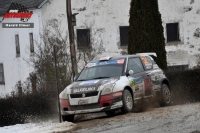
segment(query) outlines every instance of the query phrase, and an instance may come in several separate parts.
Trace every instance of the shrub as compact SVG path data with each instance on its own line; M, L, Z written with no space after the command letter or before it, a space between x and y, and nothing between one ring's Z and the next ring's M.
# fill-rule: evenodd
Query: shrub
M163 32L163 28L162 24L161 15L159 12L158 7L158 1L156 0L131 0L131 7L129 12L130 16L129 23L130 29L128 34L129 38L128 49L128 53L131 54L149 52L154 52L157 54L157 58L155 58L155 60L160 68L166 70L167 68L166 56L165 43Z
M20 124L24 123L27 119L32 119L36 117L37 116L45 117L46 116L51 115L56 112L56 92L44 91L40 91L42 92L38 92L23 94L21 96L17 95L13 95L9 97L3 98L0 99L0 107L1 105L0 112L0 126L4 126L16 124Z

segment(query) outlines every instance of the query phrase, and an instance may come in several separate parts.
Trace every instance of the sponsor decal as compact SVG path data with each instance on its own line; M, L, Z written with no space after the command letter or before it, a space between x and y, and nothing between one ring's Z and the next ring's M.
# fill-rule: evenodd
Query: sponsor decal
M85 67L85 68L90 67L96 66L98 64L94 63L88 63Z
M139 85L135 85L135 91L138 91L139 89Z
M145 96L147 96L151 95L152 91L151 80L151 78L147 78L144 80L145 88Z
M96 90L95 87L91 87L89 88L83 88L73 89L73 93L79 93L84 92L95 91ZM83 95L82 94L82 96L83 96Z
M134 85L142 83L143 79L142 81L142 77L138 77L134 78L135 77L129 77L129 81L131 86L135 86Z
M88 81L84 81L79 84L80 85L88 85L97 83L99 80L90 80Z
M134 79L130 79L129 81L131 86L134 86Z
M142 60L145 65L149 64L146 58L147 57L142 55L140 56Z
M120 64L124 64L124 59L122 60L118 60L117 63Z
M134 82L135 84L139 84L142 83L142 77L136 77L138 78L134 78Z
M96 66L102 65L106 65L119 64L124 64L124 59L119 59L121 60L115 60L105 61L93 63L89 63L84 67L86 68Z

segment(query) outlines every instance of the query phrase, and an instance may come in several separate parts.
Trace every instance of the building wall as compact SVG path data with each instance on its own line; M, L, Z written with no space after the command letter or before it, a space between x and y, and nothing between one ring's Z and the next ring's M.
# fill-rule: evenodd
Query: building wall
M90 26L93 31L96 30L101 30L102 34L101 33L102 37L103 44L106 49L105 54L104 52L102 56L108 56L119 55L124 49L124 47L119 47L120 43L119 26L128 26L130 0L128 0L125 2L121 2L121 0L95 0L91 1L85 0L72 0L72 13L79 13L76 17L77 22L75 23L78 24L74 27L75 35L76 33L76 29L81 29L90 28ZM44 5L42 15L43 13L43 25L45 25L48 20L55 18L61 21L61 25L62 29L67 31L68 30L66 10L66 0L61 0L57 1L53 0L49 0L51 4L48 4ZM92 30L91 33L92 35Z
M179 23L179 37L180 41L172 42L166 42L166 51L168 52L167 57L168 65L174 65L187 64L191 67L196 66L197 58L200 48L199 42L200 38L194 36L195 30L200 27L200 1L196 0L158 0L160 13L161 13L162 17L165 38L167 39L166 28L166 23ZM128 48L120 46L120 35L119 26L128 26L130 4L130 0L126 0L122 2L122 0L80 0L72 0L72 13L80 13L76 16L77 22L77 26L75 26L75 34L77 29L83 29L88 27L92 27L92 29L100 29L102 32L102 37L103 43L106 49L102 56L111 56L120 54ZM54 1L56 0L50 0L51 4L47 4L43 11L43 19L43 23L47 20L51 18L56 18L62 21L61 26L63 30L67 30L66 9L66 1L64 0Z
M34 28L2 28L2 26L0 26L0 63L3 63L4 71L5 84L0 84L0 96L4 96L11 93L12 91L16 91L15 86L18 82L19 81L24 82L27 78L32 70L31 66L27 64L25 60L30 60L28 59L32 57L30 53L30 46L29 33L33 32L33 35L34 39L39 41L40 40L39 35L39 31L42 26L41 23L41 10L34 10L33 13L32 17L27 21L31 23L33 22L34 24ZM20 57L17 57L16 55L15 34L19 34L20 52ZM4 19L2 23L10 22L14 23L18 23L22 22L18 19ZM0 20L2 20L1 16Z
M39 38L39 33L49 20L53 19L57 19L60 23L59 25L63 35L67 34L68 24L67 26L66 4L66 0L49 0L50 3L46 3L40 10L34 10L33 16L28 22L34 22L36 28L30 29L2 29L0 26L0 63L3 63L4 67L5 85L0 85L0 94L7 94L15 90L14 85L20 80L25 81L32 69L24 60L31 57L28 49L29 47L29 32L33 32L35 38ZM101 35L98 39L102 40L105 48L105 52L100 56L112 56L121 54L124 50L125 52L127 48L126 46L120 46L120 33L119 26L129 26L129 20L130 0L71 0L72 4L72 13L79 13L76 17L77 23L75 27L75 36L76 34L76 29L84 29L90 27L91 29L91 35L96 30L101 31ZM172 42L166 42L167 58L169 65L173 65L188 64L192 67L196 65L196 61L200 50L199 37L194 36L194 32L195 32L197 28L200 28L200 0L158 0L159 4L159 9L162 16L163 25L164 29L164 35L167 39L166 28L166 24L169 23L179 22L179 37L180 41ZM15 34L19 34L20 40L20 47L21 55L18 59L16 56L15 40L14 38ZM2 22L18 22L15 20L8 19L10 20L5 20Z
M194 34L197 28L200 28L200 1L198 0L158 0L159 2L159 9L162 15L162 19L163 23L164 31L165 38L167 38L166 31L166 24L169 23L174 23L178 22L179 23L179 27L180 41L174 42L166 43L166 49L168 53L168 65L189 64L190 68L196 65L199 55L200 47L200 42L199 44L200 38L195 36L194 35Z

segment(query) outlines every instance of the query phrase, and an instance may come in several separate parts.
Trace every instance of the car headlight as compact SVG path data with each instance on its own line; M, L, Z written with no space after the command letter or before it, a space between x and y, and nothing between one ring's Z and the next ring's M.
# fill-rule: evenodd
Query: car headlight
M65 90L63 91L59 94L59 98L62 99L68 99L68 95Z
M104 87L102 92L101 95L104 95L112 93L112 91L115 85L115 83L111 83L113 84L104 85L106 86Z

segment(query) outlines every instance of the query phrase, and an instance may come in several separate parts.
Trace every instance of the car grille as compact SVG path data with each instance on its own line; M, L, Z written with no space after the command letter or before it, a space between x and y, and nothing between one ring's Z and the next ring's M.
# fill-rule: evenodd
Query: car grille
M97 96L98 95L98 91L93 92L83 93L85 94L84 98L85 97ZM73 98L82 98L83 97L82 94L70 94L70 97Z
M99 103L95 103L95 104L81 105L70 106L70 107L72 111L77 110L83 110L90 109L99 108L100 107Z

